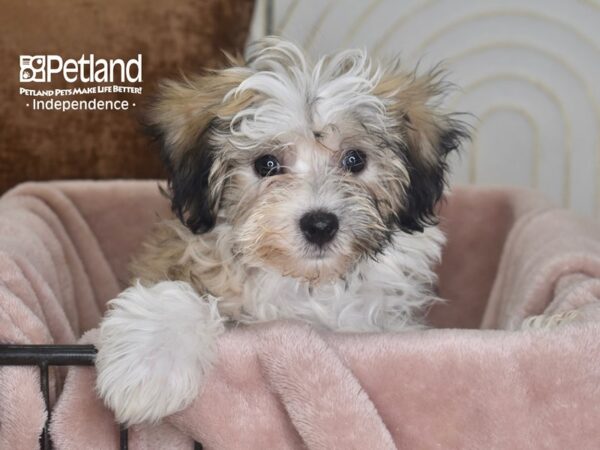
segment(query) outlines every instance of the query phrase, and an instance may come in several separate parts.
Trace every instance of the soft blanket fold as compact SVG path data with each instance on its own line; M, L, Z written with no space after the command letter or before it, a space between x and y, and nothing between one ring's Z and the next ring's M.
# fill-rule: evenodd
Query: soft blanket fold
M132 428L129 441L132 449L191 448L193 438L202 442L206 449L309 449L548 448L599 448L600 431L600 226L553 207L530 191L464 188L455 190L442 207L442 225L449 239L440 271L439 294L448 301L435 307L428 316L437 329L396 334L355 335L319 333L304 324L285 322L229 330L218 343L219 359L194 404L159 425ZM126 263L154 221L169 216L168 204L158 193L156 182L59 182L21 185L0 199L0 341L14 343L72 343L99 323L105 303L126 285ZM93 391L94 368L72 367L65 378L59 371L53 371L54 407L51 433L56 449L118 448L118 427ZM45 414L36 368L0 367L0 448L35 449ZM81 337L81 342L95 342L94 329Z

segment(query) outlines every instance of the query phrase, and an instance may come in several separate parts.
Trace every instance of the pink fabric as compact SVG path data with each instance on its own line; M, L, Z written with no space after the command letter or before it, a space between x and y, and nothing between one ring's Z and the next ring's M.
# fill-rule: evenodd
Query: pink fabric
M130 434L130 449L191 448L192 438L201 441L206 449L321 449L548 448L599 448L600 435L600 226L555 208L529 191L464 188L455 190L442 207L442 225L449 237L440 271L439 295L449 300L430 311L430 323L440 328L408 333L358 335L318 333L304 324L285 322L231 330L219 341L219 361L192 406L155 427L134 427ZM159 196L155 182L69 182L25 184L0 199L0 343L66 343L94 341L105 303L126 285L126 263L154 221L169 216L167 201ZM57 449L112 449L118 447L118 427L93 391L94 368L72 367L64 380L64 372L52 371L54 411L51 434ZM37 370L25 367L0 367L0 448L34 449L45 418ZM523 319L531 315L567 312L577 311L574 322L552 329L519 331Z

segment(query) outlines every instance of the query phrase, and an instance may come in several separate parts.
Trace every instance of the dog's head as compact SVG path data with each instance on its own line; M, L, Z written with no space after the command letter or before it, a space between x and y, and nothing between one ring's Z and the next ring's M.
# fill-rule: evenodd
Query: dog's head
M267 38L252 46L246 61L231 59L231 67L179 82L170 81L163 84L149 115L150 123L161 139L163 157L169 169L172 206L176 214L193 233L203 233L222 223L229 225L236 253L249 265L274 268L283 274L314 281L342 276L363 258L375 256L385 248L394 233L418 233L435 222L434 208L444 189L447 157L468 134L460 122L439 111L436 102L445 87L438 71L421 76L401 71L398 63L380 64L370 59L363 50L351 50L324 57L313 65L294 44L275 38Z

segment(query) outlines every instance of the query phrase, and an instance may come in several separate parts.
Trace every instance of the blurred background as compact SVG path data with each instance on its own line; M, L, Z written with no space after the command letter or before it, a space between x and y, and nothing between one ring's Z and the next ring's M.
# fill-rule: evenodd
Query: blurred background
M558 203L589 216L600 217L600 0L489 0L483 1L449 0L257 0L251 28L251 38L270 34L282 35L302 45L314 56L348 47L365 47L375 56L400 55L409 71L418 63L424 71L443 59L449 72L449 80L459 86L444 102L449 109L473 113L475 118L468 120L475 128L474 138L460 159L454 159L452 182L486 185L511 185L538 189Z

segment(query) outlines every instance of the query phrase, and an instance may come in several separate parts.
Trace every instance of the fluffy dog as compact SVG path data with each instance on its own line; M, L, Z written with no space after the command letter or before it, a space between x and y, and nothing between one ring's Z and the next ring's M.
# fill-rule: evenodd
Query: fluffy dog
M435 206L444 191L447 155L468 135L464 124L439 109L438 101L446 86L438 69L423 75L403 72L397 60L381 63L371 60L363 50L349 50L321 58L313 65L297 46L276 38L267 38L250 47L246 61L230 58L230 67L178 82L165 81L149 114L149 122L161 141L162 155L170 173L169 194L177 219L160 223L133 264L135 284L113 301L101 328L97 361L99 394L121 422L129 424L155 421L184 407L193 399L214 357L214 343L227 323L245 324L282 319L298 319L329 330L352 332L404 330L421 324L423 313L435 298L433 289L436 279L433 267L439 260L444 238L436 226Z

